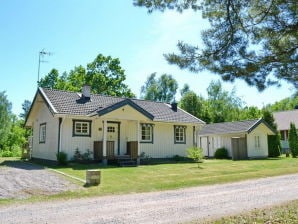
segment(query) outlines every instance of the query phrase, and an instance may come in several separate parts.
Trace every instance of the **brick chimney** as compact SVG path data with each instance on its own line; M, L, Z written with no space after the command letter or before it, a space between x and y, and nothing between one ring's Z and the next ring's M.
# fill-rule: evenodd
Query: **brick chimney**
M82 98L87 99L85 100L90 100L91 94L91 86L86 84L82 87Z

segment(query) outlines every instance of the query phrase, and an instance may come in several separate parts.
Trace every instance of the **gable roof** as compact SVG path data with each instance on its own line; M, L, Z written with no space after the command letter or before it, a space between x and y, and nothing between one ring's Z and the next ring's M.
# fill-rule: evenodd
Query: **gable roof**
M295 124L296 127L298 127L298 109L294 110L284 111L277 112L273 112L273 116L277 125L277 129L280 130L289 130L290 128L290 124L291 122Z
M215 123L206 125L199 131L199 135L203 135L220 134L228 134L245 133L249 133L257 127L260 123L264 123L274 134L276 132L262 119L255 119L253 120L248 120L231 122Z
M178 107L177 111L172 110L171 105L166 103L127 98L107 96L98 94L91 94L91 100L81 97L81 93L58 90L49 89L45 88L39 88L36 94L40 94L53 114L63 115L86 116L90 117L95 116L101 116L117 109L123 106L128 105L132 107L142 114L148 118L153 121L173 122L190 123L199 123L204 124L204 122L198 118L179 108ZM29 110L28 116L30 116L30 112Z

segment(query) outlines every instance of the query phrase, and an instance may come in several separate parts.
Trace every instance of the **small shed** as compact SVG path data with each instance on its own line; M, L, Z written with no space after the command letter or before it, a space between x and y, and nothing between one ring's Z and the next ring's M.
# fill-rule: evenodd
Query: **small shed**
M207 157L214 157L215 150L224 146L228 151L229 156L234 160L238 160L252 158L263 158L268 157L268 135L276 135L275 131L262 119L256 119L254 120L249 120L230 122L217 123L205 125L198 133L198 146L203 149L204 155Z

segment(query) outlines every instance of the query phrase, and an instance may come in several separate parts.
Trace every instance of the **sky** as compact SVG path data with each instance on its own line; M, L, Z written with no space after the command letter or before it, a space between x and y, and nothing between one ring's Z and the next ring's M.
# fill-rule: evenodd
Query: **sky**
M1 71L0 76L0 92L5 91L7 98L12 104L12 112L17 115L23 112L22 103L26 100L32 101L37 89L39 52L43 50L52 54L43 56L40 65L40 79L49 73L52 68L56 68L61 75L64 71L69 71L79 65L85 66L94 60L98 54L119 58L121 67L125 70L126 78L125 82L135 95L140 97L140 90L150 74L156 72L158 77L163 74L170 74L177 80L180 90L186 82L192 91L207 98L207 88L212 80L220 80L219 76L206 71L194 74L186 70L180 70L176 65L169 65L162 55L166 53L178 52L176 45L181 40L199 46L203 46L199 35L203 30L208 28L208 21L201 19L199 12L187 11L181 14L173 11L147 13L147 9L133 6L133 0L111 0L107 1L91 0L44 0L40 1L32 0L21 1L17 0L8 1L0 1L0 25L1 29L0 54ZM236 93L248 106L256 106L260 108L264 105L278 101L292 95L296 91L292 86L282 81L280 88L271 87L260 93L255 87L249 87L244 81L237 81L233 83L223 83L223 88L227 91L231 91L235 87ZM175 98L179 101L179 93Z

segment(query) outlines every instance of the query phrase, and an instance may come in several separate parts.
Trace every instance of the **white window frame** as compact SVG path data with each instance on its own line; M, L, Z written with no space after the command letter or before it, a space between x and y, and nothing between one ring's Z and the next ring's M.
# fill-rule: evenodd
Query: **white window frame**
M186 144L186 126L176 125L174 125L174 143L177 144Z
M153 126L152 124L144 123L142 124L141 125L141 129L140 127L141 135L141 142L144 143L153 143Z
M255 148L259 149L260 147L260 136L256 136L254 137L255 141Z
M39 143L45 143L46 141L46 123L41 123L39 129Z
M83 120L73 120L73 136L92 137L91 136L91 121Z

